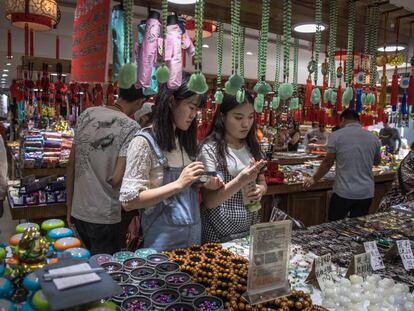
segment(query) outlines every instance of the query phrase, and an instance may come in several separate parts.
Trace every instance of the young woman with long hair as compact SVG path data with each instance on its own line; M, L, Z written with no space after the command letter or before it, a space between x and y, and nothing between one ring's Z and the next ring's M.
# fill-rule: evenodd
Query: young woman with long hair
M256 136L256 127L252 96L246 90L244 103L239 104L234 96L225 94L222 103L216 112L210 132L202 144L198 157L203 163L207 171L215 171L223 178L224 186L216 190L202 189L203 204L201 210L202 223L203 227L202 236L203 243L212 242L225 242L237 238L249 235L250 226L260 221L259 209L261 198L267 190L264 175L261 171L266 165L261 152L259 143Z
M120 200L125 210L144 209L141 213L141 222L144 240L144 247L149 247L160 251L188 247L201 242L201 230L200 213L198 199L199 186L193 185L204 171L204 165L200 162L195 161L197 149L196 134L196 115L198 107L203 104L205 98L190 91L187 86L189 75L184 73L182 85L178 89L171 90L166 85L162 86L156 99L153 123L152 127L144 129L132 140L127 155L127 165L120 193ZM212 185L213 177L205 186Z

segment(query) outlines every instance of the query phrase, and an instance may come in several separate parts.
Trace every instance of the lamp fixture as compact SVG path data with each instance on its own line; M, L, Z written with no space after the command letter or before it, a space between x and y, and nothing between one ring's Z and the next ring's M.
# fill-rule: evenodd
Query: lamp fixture
M3 72L9 72L9 70L7 69L3 69Z
M253 56L253 53L249 51L247 51L246 54L247 55L251 56L252 54Z
M7 74L2 74L2 77L7 77L9 75Z
M203 44L202 47L205 48L209 48L209 45L207 44Z
M316 33L317 25L316 23L300 23L302 24L297 24L293 26L293 30L296 32L303 33ZM320 30L323 31L327 29L327 26L323 24L320 24Z
M196 3L196 0L168 0L168 2L176 4L180 4L184 5L188 4L192 4Z
M384 46L381 46L377 48L377 51L382 52L390 52L401 51L406 49L406 46L401 44L397 45L387 45L384 49Z
M5 64L7 66L11 66L13 64L9 62Z

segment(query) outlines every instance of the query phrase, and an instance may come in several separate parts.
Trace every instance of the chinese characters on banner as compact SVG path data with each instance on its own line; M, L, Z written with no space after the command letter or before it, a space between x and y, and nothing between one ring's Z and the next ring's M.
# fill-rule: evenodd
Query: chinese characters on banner
M110 0L97 0L93 1L85 0L77 0L74 22L72 49L72 59L71 74L72 80L83 82L105 82L107 74L108 44L109 32Z

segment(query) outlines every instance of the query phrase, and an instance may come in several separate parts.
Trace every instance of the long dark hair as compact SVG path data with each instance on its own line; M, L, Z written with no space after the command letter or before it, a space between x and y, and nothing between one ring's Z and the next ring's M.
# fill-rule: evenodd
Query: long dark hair
M197 94L189 90L187 84L191 75L183 71L182 76L182 83L180 87L174 90L169 89L166 84L161 86L156 99L153 118L153 131L158 144L162 150L170 152L176 149L176 136L181 146L186 152L190 158L195 158L197 151L196 129L197 131L196 117L193 121L187 131L183 131L177 128L174 133L173 119L171 106L178 105L179 102ZM198 107L204 105L205 99L205 95L198 95Z
M239 104L234 96L224 94L222 103L217 110L214 117L211 128L207 136L201 146L207 143L212 143L215 145L216 159L218 163L224 163L227 168L226 155L231 156L229 152L227 144L225 140L225 126L222 114L226 114L241 104ZM259 160L263 158L259 143L256 134L257 126L255 120L245 140L248 148L255 160ZM254 100L249 92L245 91L245 103L253 104Z

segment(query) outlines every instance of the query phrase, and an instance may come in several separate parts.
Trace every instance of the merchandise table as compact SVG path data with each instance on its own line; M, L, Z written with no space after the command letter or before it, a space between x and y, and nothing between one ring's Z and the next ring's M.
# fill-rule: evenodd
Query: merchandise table
M310 190L305 191L302 183L283 184L273 185L268 185L268 190L262 201L263 207L262 216L264 221L268 221L270 217L276 198L277 207L285 212L295 219L299 220L307 226L317 225L327 221L328 211L334 180L330 180L322 179L315 184ZM374 171L375 189L375 195L370 208L370 213L375 213L380 203L382 198L391 188L395 175L395 171L382 172Z
M302 164L306 162L306 161L317 160L321 160L325 157L321 155L316 155L303 152L277 152L273 154L273 160L279 164L280 165L287 165Z

